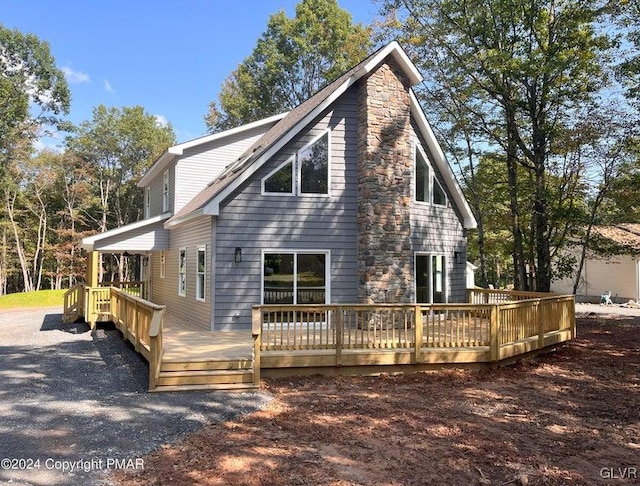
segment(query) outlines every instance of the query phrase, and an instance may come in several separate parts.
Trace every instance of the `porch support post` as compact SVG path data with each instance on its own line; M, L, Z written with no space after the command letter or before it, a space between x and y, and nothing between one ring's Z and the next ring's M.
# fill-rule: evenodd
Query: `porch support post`
M490 361L493 363L498 363L500 356L500 344L499 333L500 329L499 314L499 305L493 304L490 311L490 324L489 322L490 330Z
M87 255L86 270L86 285L89 287L98 287L99 252L97 251L92 251Z

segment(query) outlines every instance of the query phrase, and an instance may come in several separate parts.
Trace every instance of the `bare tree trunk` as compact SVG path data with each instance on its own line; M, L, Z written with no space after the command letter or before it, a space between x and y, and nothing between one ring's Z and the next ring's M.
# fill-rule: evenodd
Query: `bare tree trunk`
M16 244L16 250L21 268L24 282L24 291L28 292L33 290L33 281L32 276L29 270L29 266L27 260L22 244L15 218L15 201L17 197L17 193L11 195L5 190L5 200L7 212L11 223L15 242Z

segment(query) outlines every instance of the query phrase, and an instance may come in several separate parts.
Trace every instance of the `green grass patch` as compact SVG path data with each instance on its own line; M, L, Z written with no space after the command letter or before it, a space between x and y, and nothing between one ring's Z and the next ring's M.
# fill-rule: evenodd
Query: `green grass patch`
M2 296L0 296L0 309L48 307L63 306L63 297L66 289L61 290L45 290L30 292L14 293Z

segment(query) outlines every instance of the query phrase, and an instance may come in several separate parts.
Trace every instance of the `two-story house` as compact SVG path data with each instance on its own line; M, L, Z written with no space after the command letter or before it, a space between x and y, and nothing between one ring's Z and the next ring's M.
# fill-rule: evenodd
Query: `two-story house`
M126 252L145 255L150 301L165 305L169 314L209 331L250 328L252 306L257 304L350 303L441 303L465 301L466 230L476 226L475 219L411 88L423 79L400 46L394 42L380 49L293 110L287 113L171 147L160 157L138 184L144 192L145 220L83 239L84 250L108 253Z

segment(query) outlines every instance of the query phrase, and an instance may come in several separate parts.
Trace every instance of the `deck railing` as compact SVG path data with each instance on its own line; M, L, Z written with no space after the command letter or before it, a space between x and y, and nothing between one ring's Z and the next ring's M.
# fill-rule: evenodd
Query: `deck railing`
M64 317L71 316L79 309L84 310L75 317L83 317L93 330L97 322L106 321L111 321L135 347L136 351L143 355L149 363L149 389L153 391L157 387L163 351L163 336L162 332L165 306L157 305L118 288L112 287L87 287L83 284L78 284L64 294Z
M110 307L111 319L124 335L134 346L135 350L144 356L149 364L149 390L156 389L160 372L161 361L163 353L163 336L162 332L165 306L161 306L145 300L111 286L110 291Z
M146 290L146 281L109 281L99 283L99 286L104 287L115 287L133 295L143 298L147 299Z
M339 366L343 364L344 353L356 353L386 351L408 352L412 355L411 362L415 364L434 359L426 355L440 353L441 362L453 362L466 352L474 353L474 361L495 362L562 342L574 336L575 324L574 297L549 294L475 290L472 299L484 301L498 299L500 303L436 304L312 305L271 305L255 306L253 316L253 332L255 340L255 354L263 353L264 357L287 355L291 357L306 355L311 359L295 361L310 366L320 362ZM312 354L322 352L323 360L312 359ZM331 360L325 359L328 353L335 355Z
M73 286L65 292L63 299L64 311L63 318L65 322L70 322L84 315L85 297L84 284L80 283Z

